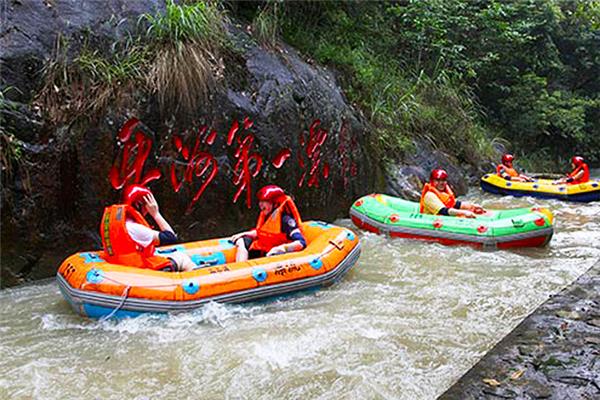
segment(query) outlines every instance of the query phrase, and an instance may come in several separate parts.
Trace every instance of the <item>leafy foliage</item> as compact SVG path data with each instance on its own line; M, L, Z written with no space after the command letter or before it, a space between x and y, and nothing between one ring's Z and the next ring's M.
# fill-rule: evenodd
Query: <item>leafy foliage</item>
M188 42L198 42L207 44L213 46L224 43L226 39L223 22L225 17L223 11L217 2L207 1L200 1L188 4L184 3L180 4L175 3L173 0L167 2L165 13L159 12L155 15L145 14L139 20L146 21L148 25L147 32L147 36L152 38L156 41L168 44L174 44L181 45Z
M487 117L487 124L496 128L524 155L539 153L556 161L577 152L596 162L600 161L600 121L597 117L600 88L600 5L598 1L553 0L505 1L483 0L473 1L457 0L433 1L409 1L389 7L395 21L394 32L398 40L395 47L421 68L430 71L440 67L471 86Z
M302 24L298 19L305 13L291 14L286 29L286 39L321 62L332 65L344 73L343 81L348 97L363 109L377 129L377 133L372 135L373 147L383 159L392 161L414 150L414 139L424 140L466 162L476 163L493 155L492 143L479 122L479 108L469 88L460 81L440 68L428 71L408 66L408 60L396 56L395 19L383 3L347 3L334 8L330 3L319 16L319 22Z
M276 1L267 2L261 10L257 13L252 22L252 31L260 43L267 46L274 47L280 34L281 16L280 4Z
M600 122L598 104L600 97L600 0L405 0L396 2L327 2L287 3L282 24L285 38L311 57L336 67L342 73L341 80L350 99L361 107L377 127L378 133L373 140L385 156L410 151L414 138L425 138L440 147L456 153L463 161L475 161L491 156L493 140L505 140L514 151L532 159L528 163L548 167L577 153L594 162L600 162Z

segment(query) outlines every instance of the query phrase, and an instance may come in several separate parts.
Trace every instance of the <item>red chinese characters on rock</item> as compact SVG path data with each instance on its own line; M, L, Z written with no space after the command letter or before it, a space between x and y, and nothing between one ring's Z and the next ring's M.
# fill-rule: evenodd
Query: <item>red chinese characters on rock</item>
M190 213L210 184L217 176L219 169L218 162L209 150L217 138L217 132L204 126L194 130L195 134L174 135L172 141L177 153L172 162L166 164L169 168L170 183L175 192L179 193L184 186L188 186L193 195L185 213ZM109 173L109 180L113 188L120 189L129 184L146 184L161 177L161 171L156 167L145 172L145 167L153 147L154 134L137 119L132 117L122 128L117 135L119 151ZM234 148L231 155L235 159L232 182L237 187L232 201L236 203L245 191L246 207L251 208L253 179L257 177L263 166L263 158L255 148L256 136L248 130L253 127L253 121L246 116L241 124L236 120L232 123L226 138L226 146ZM297 154L298 166L302 172L297 186L318 187L320 178L328 179L331 171L330 164L324 160L324 145L328 138L328 131L322 128L320 119L315 119L310 126L308 132L302 132L299 137L299 148ZM348 124L343 122L340 130L337 157L340 161L339 166L345 188L349 182L349 176L357 176L357 166L351 158L357 144L355 139L348 133ZM292 156L291 148L282 148L271 161L272 166L279 171Z
M288 148L284 148L276 155L272 162L272 164L276 169L280 169L286 161L290 158L292 153L290 149Z
M200 198L208 186L214 179L218 172L218 164L213 155L206 151L202 151L202 146L209 146L213 144L217 134L215 130L209 131L207 126L202 126L198 130L193 147L188 146L181 135L173 135L173 143L178 153L184 161L176 160L171 164L170 175L171 185L176 193L180 191L184 183L192 185L194 180L197 180L200 184L186 210L186 214L190 213L193 207ZM178 175L182 176L180 179Z
M246 191L246 202L247 208L251 208L252 192L251 186L252 184L252 179L256 177L261 170L263 161L261 156L257 153L251 152L255 139L255 135L249 132L242 138L237 136L240 127L236 119L230 129L227 138L227 145L231 146L235 141L237 145L234 156L237 161L234 167L233 183L238 188L233 198L235 204L244 190ZM243 122L243 129L247 130L252 127L253 123L247 116Z
M160 178L162 173L156 168L152 168L144 174L144 168L153 144L153 134L137 118L130 118L124 125L117 135L119 150L109 172L109 180L113 188L118 190L129 184L137 184L146 185L147 183Z
M322 148L328 136L328 132L320 127L321 121L317 119L310 125L308 139L306 141L303 132L300 136L300 148L298 154L298 160L299 166L303 171L298 183L298 187L302 187L306 180L308 187L319 187L319 182L322 152ZM330 168L328 163L324 161L321 173L326 180L328 178Z

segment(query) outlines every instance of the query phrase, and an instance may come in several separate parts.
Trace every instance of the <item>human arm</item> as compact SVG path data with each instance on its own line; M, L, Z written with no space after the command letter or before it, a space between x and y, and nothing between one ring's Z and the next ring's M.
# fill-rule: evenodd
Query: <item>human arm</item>
M456 216L468 218L476 218L476 214L470 210L453 208L447 208L447 211L448 215L452 216Z
M506 180L510 181L511 180L511 176L510 175L506 170L504 167L505 166L500 166L498 170L498 174L503 178Z
M579 181L584 177L585 173L585 172L583 168L579 168L579 169L576 173L572 174L574 173L569 174L567 178L565 180L566 183L570 183L574 181Z
M231 236L230 241L234 243L238 241L240 238L247 237L253 240L257 238L257 233L255 229L251 230L242 232Z
M145 205L146 209L150 215L154 220L161 231L165 231L170 232L174 234L174 230L172 228L160 213L157 201L152 194L150 194L144 197Z
M150 194L144 197L145 205L146 210L154 220L161 231L152 230L153 240L153 244L163 245L167 245L176 243L178 239L174 231L168 222L164 218L160 212L157 201L152 194Z
M467 210L472 212L476 214L483 214L487 211L484 208L477 204L473 203L466 202L462 201L464 202L460 202L460 207L458 207L462 210Z
M280 254L290 252L300 251L306 247L306 240L304 236L299 228L297 223L294 218L288 215L284 214L282 217L282 231L286 234L287 238L290 242L277 246L273 247L267 254L267 256L271 256L276 254Z

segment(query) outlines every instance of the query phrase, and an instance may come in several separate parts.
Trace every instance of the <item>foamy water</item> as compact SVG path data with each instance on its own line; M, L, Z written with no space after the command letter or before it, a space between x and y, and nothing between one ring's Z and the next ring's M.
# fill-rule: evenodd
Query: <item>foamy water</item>
M577 204L554 201L484 195L477 192L468 197L492 208L543 205L550 207L556 216L556 233L547 248L489 252L361 233L363 249L359 262L337 285L317 291L305 292L280 299L240 305L210 304L195 312L168 316L146 316L131 320L99 322L78 317L65 302L54 282L0 291L0 399L96 399L235 398L246 399L303 398L320 399L433 399L443 391L537 306L588 269L600 256L600 204ZM336 222L352 228L348 219Z

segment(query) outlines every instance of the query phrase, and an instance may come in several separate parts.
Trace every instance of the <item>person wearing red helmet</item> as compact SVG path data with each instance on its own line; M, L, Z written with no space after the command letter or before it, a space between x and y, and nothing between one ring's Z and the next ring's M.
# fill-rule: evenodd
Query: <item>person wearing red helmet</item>
M502 157L502 163L497 166L496 170L498 175L509 181L524 182L531 182L533 179L517 172L513 165L514 156L511 154L504 154Z
M587 182L590 180L590 173L589 166L585 162L583 158L579 156L574 156L571 160L572 170L566 177L554 182L554 184L561 184L565 183L570 184L579 184Z
M431 172L429 182L424 185L420 201L420 212L423 213L436 215L457 216L469 218L475 218L477 214L485 213L485 210L479 205L456 200L456 197L447 182L448 176L447 172L442 169L435 169Z
M156 256L154 252L155 245L166 245L175 243L178 239L172 228L160 213L158 205L151 191L146 187L139 185L130 185L124 191L124 200L122 204L113 205L105 208L101 223L100 232L103 244L104 257L108 262L112 263L156 270L191 271L195 265L189 256L184 253L178 252L170 253L168 257ZM143 214L149 214L153 219L160 230L152 229Z
M260 215L255 229L237 234L230 238L237 248L236 261L245 261L249 258L254 258L299 251L306 247L306 241L300 228L302 221L299 213L292 199L279 187L275 185L267 185L259 190L257 194Z

